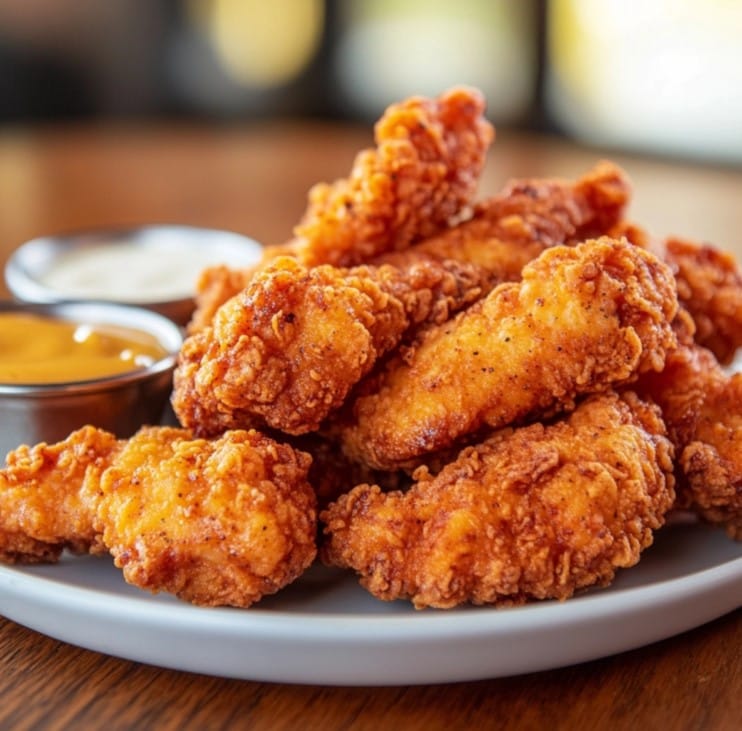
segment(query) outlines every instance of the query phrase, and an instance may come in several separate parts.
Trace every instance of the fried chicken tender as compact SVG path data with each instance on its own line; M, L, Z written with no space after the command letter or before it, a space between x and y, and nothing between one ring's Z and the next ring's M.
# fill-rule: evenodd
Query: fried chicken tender
M409 267L415 260L456 261L476 266L482 283L482 296L499 283L518 280L524 266L548 247L578 241L606 234L619 225L630 198L630 183L625 173L613 163L602 161L576 181L553 179L519 179L510 181L501 193L477 203L470 218L404 250L380 255L366 262L375 265L391 264L400 267ZM218 307L245 288L261 266L239 270L221 266L205 270L199 279L196 298L197 307L189 326L189 333L197 332L210 323ZM280 255L291 254L291 248L274 246L266 249L263 265Z
M309 190L307 207L290 241L266 247L262 261L256 267L236 270L221 266L205 270L197 284L196 309L188 328L192 334L210 323L217 308L247 285L252 275L278 256L292 255L308 267L324 264L346 267L362 264L385 252L403 250L416 241L433 236L446 229L472 205L489 146L494 138L494 128L484 115L484 97L474 88L455 87L434 100L416 96L389 107L375 125L375 148L364 149L356 157L349 176L331 183L318 183Z
M417 482L409 491L385 493L368 483L356 487L320 514L327 540L320 552L325 563L355 570L366 588L380 600L410 599L416 607L450 608L461 604L519 604L531 599L566 599L582 588L610 583L618 569L636 564L673 503L672 450L657 408L639 400L633 393L589 396L568 418L549 425L539 424L499 431L479 445L467 447L434 478L422 467L416 474Z
M721 366L711 351L696 344L686 342L668 354L665 368L659 373L648 374L639 380L636 387L644 395L653 399L660 407L677 455L678 491L678 507L694 511L708 522L724 526L731 537L742 540L742 373L729 374Z
M630 184L624 172L614 164L603 160L576 181L556 179L518 179L510 181L501 193L476 204L471 218L402 252L396 252L376 258L373 263L390 263L400 266L414 257L424 256L442 260L449 259L476 265L487 275L488 290L500 283L519 280L523 267L549 247L576 242L606 234L620 222L630 199Z
M702 244L678 238L669 238L664 242L663 257L675 273L679 300L692 316L696 325L695 340L702 346L711 350L722 364L729 364L742 343L742 272L733 256L708 244Z
M153 592L166 591L199 605L228 605L245 607L291 583L312 563L316 553L315 496L306 479L311 457L253 431L230 431L214 441L194 440L186 430L148 427L129 440L101 480L102 497L96 520L105 543L128 582Z
M603 160L575 181L552 178L513 179L498 195L480 202L474 208L471 225L476 231L478 226L487 237L526 244L532 241L539 241L544 248L570 242L578 242L605 234L620 223L630 201L631 185L626 173L612 162ZM469 233L466 238L477 238Z
M502 194L478 205L473 218L419 244L375 258L373 267L342 269L325 266L310 269L281 257L250 276L245 292L225 304L210 328L193 334L183 348L175 382L174 406L180 422L202 434L212 434L228 428L269 426L295 435L316 429L331 412L340 406L354 384L370 371L377 359L397 345L412 327L428 322L443 322L456 311L488 293L498 283L519 279L523 267L545 249L617 225L629 198L629 184L622 170L605 161L574 182L547 179L512 181ZM240 275L228 272L221 279L224 294L241 283Z
M425 454L450 447L463 437L484 428L497 428L537 415L571 408L577 396L629 383L644 371L662 369L665 352L676 344L671 324L678 308L672 272L652 254L623 240L600 238L572 247L550 247L524 269L522 282L503 284L443 326L432 327L415 350L391 362L372 387L355 400L337 426L346 455L376 468L393 469L413 465Z
M362 151L356 157L349 177L330 184L320 183L310 189L307 210L294 232L296 257L304 264L310 266L327 263L339 266L354 266L386 251L403 249L414 242L434 235L446 228L473 200L488 149L494 137L494 129L484 116L485 101L479 91L458 86L433 99L414 97L389 107L375 125L375 148Z
M736 352L742 344L742 271L733 255L707 243L700 243L676 237L670 237L664 240L657 239L636 224L622 221L609 233L615 236L624 236L633 243L652 252L669 265L675 275L679 303L692 317L695 323L695 339L698 344L712 351L720 363L727 365L732 362Z
M247 606L293 581L312 563L316 554L316 498L307 480L311 457L253 431L231 431L212 441L194 439L188 430L165 427L144 427L129 440L118 441L109 433L87 426L56 445L19 449L9 455L7 469L0 471L0 559L7 561L54 561L65 546L78 550L109 551L128 582L153 592L165 591L196 604Z
M89 426L75 432L62 442L50 445L44 443L31 447L24 445L10 452L6 458L6 467L0 471L0 561L7 563L21 562L26 563L55 561L65 548L77 553L102 553L106 550L94 525L101 475L121 449L121 442L112 434Z
M742 542L742 374L734 374L722 388L706 397L697 425L695 439L686 446L680 457L681 468L687 480L687 501L691 508L708 522L724 526L729 536Z
M267 425L293 435L316 430L330 412L342 404L350 389L372 368L378 358L396 346L411 326L427 321L445 321L451 313L480 297L482 282L478 268L453 262L415 257L407 267L358 267L343 270L329 265L308 268L290 257L281 257L255 275L244 291L221 306L210 326L186 339L174 377L173 407L180 422L201 434L217 434L225 429Z

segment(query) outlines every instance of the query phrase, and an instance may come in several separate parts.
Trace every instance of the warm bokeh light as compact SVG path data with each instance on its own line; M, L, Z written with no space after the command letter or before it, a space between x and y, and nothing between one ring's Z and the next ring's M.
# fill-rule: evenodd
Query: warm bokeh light
M598 3L588 0L554 0L550 3L549 28L549 104L555 118L565 131L588 141L666 153L697 154L729 161L742 159L742 97L739 93L742 83L742 4L729 0L701 3L691 0L608 0Z
M319 0L200 0L194 0L192 7L193 16L204 28L225 71L232 79L243 85L261 88L278 86L289 82L299 75L311 60L320 43L324 20L324 3Z

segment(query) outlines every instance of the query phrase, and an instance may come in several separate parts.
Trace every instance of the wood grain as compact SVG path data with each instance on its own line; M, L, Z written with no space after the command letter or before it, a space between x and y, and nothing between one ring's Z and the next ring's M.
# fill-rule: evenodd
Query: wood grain
M276 731L301 729L353 729L375 731L381 728L428 729L475 728L573 729L577 728L646 729L738 729L742 723L742 659L742 611L738 611L678 637L609 658L562 669L510 678L459 684L405 687L343 688L255 683L171 671L112 658L66 645L0 619L0 729L85 728L129 729L268 728Z
M742 611L738 610L703 627L641 649L573 667L510 678L437 686L364 688L335 688L246 682L173 671L116 659L67 645L0 618L0 729L232 729L452 729L456 728L732 730L742 728ZM302 211L309 185L346 174L356 151L371 140L369 129L289 123L278 125L207 127L81 127L0 132L0 266L15 247L31 237L70 230L158 222L173 222L225 228L244 232L266 243L285 240ZM634 218L658 234L676 233L706 239L742 254L742 171L610 155L628 170L635 187ZM493 192L510 176L577 175L608 152L580 148L550 139L528 138L501 132L482 181L482 194Z

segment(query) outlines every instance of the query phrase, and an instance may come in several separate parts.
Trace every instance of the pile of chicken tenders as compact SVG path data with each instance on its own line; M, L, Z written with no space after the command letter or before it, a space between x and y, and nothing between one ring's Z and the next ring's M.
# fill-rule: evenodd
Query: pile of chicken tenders
M408 599L416 608L517 604L536 599L565 599L585 588L609 584L618 570L635 565L671 512L685 509L742 541L742 378L728 369L742 340L742 275L733 257L705 243L657 238L626 218L631 183L619 167L603 160L577 180L515 179L493 198L477 198L478 183L494 134L479 91L456 87L434 99L414 97L388 108L375 127L375 147L359 152L347 178L311 188L305 213L289 241L266 247L261 263L248 271L215 266L201 274L196 308L175 372L172 405L181 427L146 426L126 441L89 425L55 445L19 446L0 473L0 561L12 562L56 561L63 551L109 553L131 584L199 604L246 607L297 579L316 561L354 571L370 594L384 600Z

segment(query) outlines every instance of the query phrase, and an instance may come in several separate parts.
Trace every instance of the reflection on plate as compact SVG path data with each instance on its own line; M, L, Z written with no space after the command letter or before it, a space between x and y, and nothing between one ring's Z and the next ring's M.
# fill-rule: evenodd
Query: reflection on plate
M637 566L622 572L611 587L592 591L562 603L545 602L507 609L475 608L415 611L405 602L383 603L368 595L349 574L317 566L296 583L248 610L197 608L166 595L151 596L127 585L109 559L65 556L58 566L0 567L0 613L21 624L72 644L123 658L183 670L252 680L335 685L386 685L449 682L497 677L553 668L610 655L680 633L742 606L742 544L729 540L722 531L691 523L665 527Z

